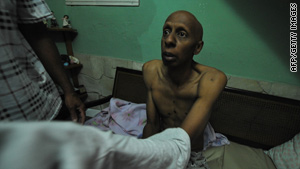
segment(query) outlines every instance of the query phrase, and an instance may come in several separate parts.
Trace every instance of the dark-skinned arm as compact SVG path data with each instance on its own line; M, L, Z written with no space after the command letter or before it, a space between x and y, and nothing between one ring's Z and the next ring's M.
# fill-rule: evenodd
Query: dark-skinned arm
M199 83L198 90L198 97L194 104L193 105L188 115L183 122L181 126L188 134L190 136L191 142L200 135L202 134L209 120L212 106L224 88L226 84L227 80L225 74L219 71L215 71L213 72L209 72L205 74Z
M147 94L147 102L146 106L147 118L147 123L144 128L143 133L143 138L146 138L151 136L159 132L160 130L159 114L157 113L155 105L152 97L151 88L151 82L153 79L152 77L153 71L148 68L152 66L147 63L143 65L143 73L144 81L146 85L148 91Z
M45 26L41 21L40 23L28 24L19 24L19 28L21 32L41 61L46 70L54 81L61 87L64 93L65 99L65 103L71 115L72 120L78 122L78 117L75 110L79 110L81 118L80 123L83 124L85 120L85 107L77 95L74 91L73 87L68 77L65 72L64 68L61 62L59 53L57 48L55 44L49 35Z

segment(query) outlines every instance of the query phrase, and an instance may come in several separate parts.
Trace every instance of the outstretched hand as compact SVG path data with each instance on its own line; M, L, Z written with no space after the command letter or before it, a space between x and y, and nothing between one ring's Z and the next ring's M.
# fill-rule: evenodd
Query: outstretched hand
M76 93L71 93L73 94L65 94L65 101L66 107L67 107L69 111L73 122L79 122L80 124L84 124L85 120L85 106L82 101L81 101ZM77 113L78 112L80 113Z

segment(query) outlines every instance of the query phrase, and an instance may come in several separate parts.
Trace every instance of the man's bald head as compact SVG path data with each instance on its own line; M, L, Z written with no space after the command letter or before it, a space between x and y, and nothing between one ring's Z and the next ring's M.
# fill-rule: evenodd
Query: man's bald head
M197 39L197 40L202 41L203 35L203 29L201 24L194 15L187 11L180 10L180 11L173 12L173 13L169 15L165 22L168 22L170 20L177 19L181 20L185 20L187 24L188 26L189 24L190 29L194 32Z

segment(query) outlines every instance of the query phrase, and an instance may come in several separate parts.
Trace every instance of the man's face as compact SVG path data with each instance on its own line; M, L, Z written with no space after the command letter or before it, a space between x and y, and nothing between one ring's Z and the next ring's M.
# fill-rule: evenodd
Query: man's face
M187 64L191 62L195 53L195 49L197 45L198 40L197 36L197 32L195 24L195 19L188 14L179 12L178 13L174 13L168 17L163 27L163 33L161 41L161 47L162 57L163 63L167 66L175 66L185 64Z

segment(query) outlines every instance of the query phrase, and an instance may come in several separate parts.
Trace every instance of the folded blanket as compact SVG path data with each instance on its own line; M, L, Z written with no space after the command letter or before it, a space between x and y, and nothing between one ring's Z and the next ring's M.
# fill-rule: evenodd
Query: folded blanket
M144 126L145 126L147 121L146 110L146 104L138 104L116 98L112 98L108 107L104 109L91 119L85 122L85 125L94 126L100 129L105 131L110 130L117 134L133 136L138 137L138 138L142 136ZM226 144L230 144L229 140L223 135L219 133L215 133L213 128L209 122L204 131L204 150L211 146L221 146Z
M141 136L143 132L143 129L147 121L146 112L146 104L138 104L115 98L112 98L110 101L109 107L105 108L94 117L91 119L85 122L85 125L91 126L95 126L100 129L104 131L110 130L115 133L123 135L135 136L136 137Z

